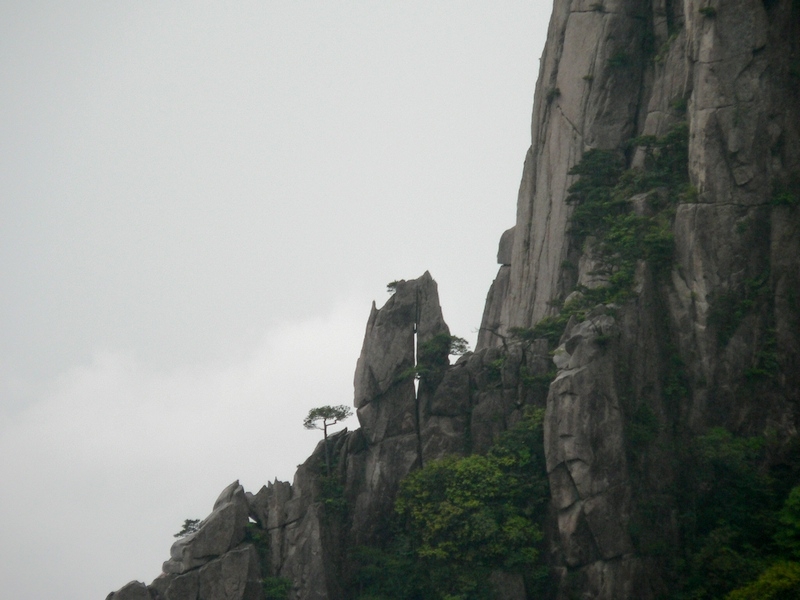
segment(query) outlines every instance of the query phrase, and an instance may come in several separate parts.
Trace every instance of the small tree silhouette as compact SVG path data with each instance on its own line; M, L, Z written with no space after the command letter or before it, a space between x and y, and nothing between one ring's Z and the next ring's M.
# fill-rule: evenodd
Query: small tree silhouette
M174 537L179 538L184 537L193 533L197 531L200 527L201 523L201 519L185 519L182 529L178 533L174 534Z
M326 468L326 474L330 476L331 467L330 460L327 429L331 426L346 419L352 415L352 408L343 405L335 406L326 406L328 405L311 409L304 420L303 424L306 429L318 429L323 431L325 452Z

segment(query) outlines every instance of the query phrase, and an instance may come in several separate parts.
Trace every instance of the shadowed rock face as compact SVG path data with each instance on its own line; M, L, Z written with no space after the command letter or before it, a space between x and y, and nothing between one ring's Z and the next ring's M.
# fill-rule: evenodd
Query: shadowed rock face
M353 383L360 429L330 436L333 478L323 477L323 443L298 470L292 484L276 481L249 495L236 483L225 490L199 532L175 543L162 575L149 586L131 581L108 600L209 600L261 598L254 582L263 574L290 578L292 600L345 599L352 568L348 558L355 546L385 542L398 485L411 470L445 455L487 451L498 435L519 420L526 406L545 407L544 434L551 499L547 553L554 578L553 599L651 600L671 591L663 560L647 555L630 533L644 522L649 535L672 547L681 545L672 490L678 478L673 449L715 425L743 434L771 433L781 445L795 439L800 399L800 124L800 9L794 0L733 0L716 5L712 15L701 0L604 0L556 0L533 108L532 137L517 199L517 224L502 236L498 253L499 272L488 294L476 350L414 384L418 349L441 333L449 336L431 274L400 283L384 308L372 306ZM688 169L690 184L667 217L674 248L671 265L659 274L643 259L636 264L633 290L621 303L588 307L581 322L573 316L551 357L545 339L515 341L512 328L529 328L556 312L565 299L609 284L608 261L592 240L580 240L570 232L572 169L590 148L619 151L629 169L645 165L644 150L628 142L637 135L662 136L684 121L688 127ZM632 452L632 419L643 409L653 425L646 451ZM498 571L492 578L502 598L525 599L522 580ZM265 556L244 540L248 513L269 541ZM628 199L636 215L646 214L651 190ZM769 378L751 378L766 351L774 362ZM660 498L664 514L655 522L642 517L651 499Z

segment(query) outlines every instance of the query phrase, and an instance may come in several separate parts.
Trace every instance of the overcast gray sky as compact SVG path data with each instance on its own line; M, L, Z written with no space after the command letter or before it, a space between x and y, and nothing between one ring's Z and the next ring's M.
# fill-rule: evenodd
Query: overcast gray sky
M529 138L533 91L551 5L543 0L467 1L139 1L49 2L0 0L0 467L0 579L5 597L23 600L103 598L132 579L153 580L184 518L204 518L221 489L237 478L252 492L271 479L291 480L295 467L309 455L319 436L302 428L302 417L315 405L352 403L352 379L371 302L386 302L385 283L430 271L438 283L444 314L454 334L475 340L486 292L495 274L498 236L514 223L516 195Z

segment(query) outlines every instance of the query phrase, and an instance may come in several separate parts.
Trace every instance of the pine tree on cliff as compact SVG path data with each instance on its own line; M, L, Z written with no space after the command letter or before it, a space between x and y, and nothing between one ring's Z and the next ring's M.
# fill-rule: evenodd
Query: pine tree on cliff
M331 464L328 443L328 438L327 429L331 426L350 417L353 414L351 408L343 405L335 406L327 406L318 407L310 410L303 423L305 429L318 429L323 430L326 467L326 475L330 477L331 469Z

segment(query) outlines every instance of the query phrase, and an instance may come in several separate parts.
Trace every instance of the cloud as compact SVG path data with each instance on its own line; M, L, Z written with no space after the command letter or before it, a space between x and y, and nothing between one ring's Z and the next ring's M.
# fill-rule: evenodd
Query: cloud
M0 473L4 485L0 500L3 536L0 546L0 575L12 586L5 593L19 600L52 596L53 581L57 581L64 600L103 596L134 578L148 582L156 576L183 519L206 517L223 486L238 478L252 492L273 478L290 479L296 466L308 457L319 437L301 426L303 416L315 405L352 403L352 379L369 307L352 300L340 302L327 316L284 324L268 332L252 354L233 364L198 364L163 373L149 370L132 357L112 351L98 352L90 363L68 371L33 405L0 422L0 451L4 457ZM87 590L87 580L97 587Z

